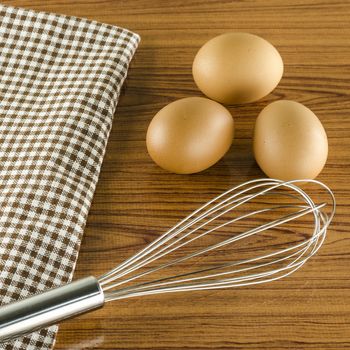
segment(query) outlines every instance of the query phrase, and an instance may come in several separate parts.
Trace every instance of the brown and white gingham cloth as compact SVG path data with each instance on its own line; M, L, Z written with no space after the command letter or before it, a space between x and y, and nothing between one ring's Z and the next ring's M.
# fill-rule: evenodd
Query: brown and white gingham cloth
M122 28L74 17L39 12L0 5L0 303L5 304L41 291L67 283L72 277L85 224L97 181L121 87L126 76L129 63L138 45L139 36ZM54 343L57 325L6 344L0 344L0 349L51 349Z

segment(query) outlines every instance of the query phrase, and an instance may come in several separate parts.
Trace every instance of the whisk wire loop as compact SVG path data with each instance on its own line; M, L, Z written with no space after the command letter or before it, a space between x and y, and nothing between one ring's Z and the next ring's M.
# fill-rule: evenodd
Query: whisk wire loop
M246 182L231 189L218 196L199 208L162 235L148 246L115 268L100 277L99 282L105 293L106 301L144 295L172 292L209 289L244 286L272 281L286 276L298 269L312 256L316 253L324 241L328 225L332 219L335 211L335 202L334 195L328 187L316 180L297 180L286 182L273 179L259 179ZM239 241L275 228L309 214L313 214L313 229L310 237L300 242L292 242L289 246L280 248L275 251L246 259L237 260L174 275L159 277L129 286L130 282L164 271L186 261L203 256ZM233 224L249 221L262 214L266 214L280 211L286 209L294 209L293 211L234 235L215 244L210 244L189 253L182 257L174 257L167 262L159 264L155 267L147 266L183 249L197 241L222 230ZM271 196L278 195L282 198L291 198L299 203L275 205L271 207L253 210L225 220L225 215L239 213L240 208L268 195ZM324 202L316 204L306 192L295 184L300 182L316 184L329 195L331 200L331 209L328 215L324 210L328 203ZM225 221L217 224L220 218Z

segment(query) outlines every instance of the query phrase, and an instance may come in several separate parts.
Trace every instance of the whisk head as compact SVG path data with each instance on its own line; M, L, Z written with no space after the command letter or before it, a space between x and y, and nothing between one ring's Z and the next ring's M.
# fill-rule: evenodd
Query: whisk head
M99 278L99 282L104 292L106 301L160 293L236 287L264 283L285 277L301 267L304 263L318 251L325 238L327 228L333 217L335 210L335 200L332 191L324 184L315 180L297 180L286 182L274 179L259 179L246 182L229 190L213 199L192 213L139 252ZM323 202L315 202L297 183L302 183L303 187L310 184L317 185L316 194L320 197L327 194L327 200Z

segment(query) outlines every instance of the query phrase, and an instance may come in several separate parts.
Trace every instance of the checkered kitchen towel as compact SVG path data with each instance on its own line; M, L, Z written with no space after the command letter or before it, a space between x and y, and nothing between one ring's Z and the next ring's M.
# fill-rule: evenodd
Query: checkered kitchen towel
M86 220L98 177L121 86L126 76L129 63L139 43L139 36L122 28L78 18L9 7L0 5L0 303L4 304L71 281ZM0 349L51 349L58 328L54 326L7 344L0 345Z

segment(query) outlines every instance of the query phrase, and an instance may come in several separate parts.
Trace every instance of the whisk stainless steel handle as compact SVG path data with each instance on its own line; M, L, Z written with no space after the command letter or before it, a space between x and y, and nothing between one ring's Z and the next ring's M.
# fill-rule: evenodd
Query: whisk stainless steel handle
M279 279L288 275L300 268L308 259L316 253L324 241L327 228L333 217L335 210L335 200L332 191L325 185L315 180L298 180L286 182L273 179L257 179L239 185L218 196L195 211L139 252L99 278L88 277L0 308L0 342L7 341L61 321L101 307L108 301L153 294L246 286L263 283ZM287 246L274 245L275 249L249 258L214 264L211 260L209 266L192 271L161 276L157 274L191 259L202 258L215 251L265 232L309 214L313 216L313 228L309 238L302 234L302 239L294 241ZM294 184L298 182L316 184L329 195L331 209L328 214L325 210L327 202L316 204L307 193ZM200 242L214 232L222 240L217 243L207 242L195 250L188 253L186 249L198 240ZM237 224L243 220L244 232L230 233L227 238L216 233L227 230L228 225ZM255 223L263 214L269 214L269 221L247 229L247 222ZM277 205L274 199L270 207L266 207L267 195L279 195L283 203ZM184 252L184 257L176 257L167 262L162 262L162 258L167 257L177 251ZM256 210L251 210L250 204L262 199ZM153 278L145 283L142 279L153 274ZM159 266L151 267L152 263L159 261ZM132 285L136 279L142 280Z
M71 283L28 298L14 303L3 306L0 310L0 341L6 341L27 334L44 327L52 325L66 319L94 310L103 306L104 302L104 294L97 279L93 276L84 278Z

